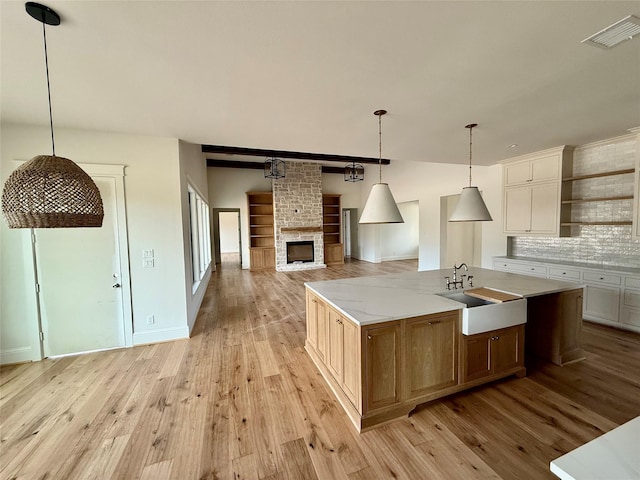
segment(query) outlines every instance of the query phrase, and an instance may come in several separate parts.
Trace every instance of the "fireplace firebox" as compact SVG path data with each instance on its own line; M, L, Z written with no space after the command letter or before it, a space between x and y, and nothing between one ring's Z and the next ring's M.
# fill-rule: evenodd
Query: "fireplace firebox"
M314 263L314 241L296 241L294 242L286 242L287 256L287 264L298 263Z

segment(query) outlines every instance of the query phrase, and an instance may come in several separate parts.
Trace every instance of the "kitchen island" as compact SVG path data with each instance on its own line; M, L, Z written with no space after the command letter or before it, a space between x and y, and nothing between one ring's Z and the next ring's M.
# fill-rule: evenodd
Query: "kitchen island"
M419 404L511 375L524 376L525 327L527 339L527 352L557 364L562 364L582 358L580 339L582 316L582 288L572 283L477 268L473 268L466 274L473 275L473 287L486 287L526 299L526 318L502 328L470 335L462 335L462 318L466 305L437 294L446 292L445 277L452 275L449 269L306 283L307 333L305 348L351 419L358 431L407 414Z

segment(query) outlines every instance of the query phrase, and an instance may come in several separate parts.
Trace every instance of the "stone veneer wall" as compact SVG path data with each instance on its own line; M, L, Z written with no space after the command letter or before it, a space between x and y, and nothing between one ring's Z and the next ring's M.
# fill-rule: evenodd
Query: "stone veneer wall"
M598 266L617 266L640 267L640 241L632 239L632 226L582 225L572 228L572 236L559 238L553 237L509 237L508 255L512 255L591 263ZM585 174L631 168L635 168L636 142L632 135L579 147L574 150L573 176ZM633 195L634 191L634 174L626 174L621 176L601 177L573 182L573 196L582 198ZM627 220L632 218L633 200L621 200L608 202L592 202L574 205L572 216L572 221Z
M324 260L324 252L322 228L322 181L320 164L308 162L287 162L285 178L273 180L274 223L275 232L276 271L291 271L326 267ZM287 264L286 253L286 241L308 241L314 241L314 263ZM319 227L319 232L281 232L282 227Z

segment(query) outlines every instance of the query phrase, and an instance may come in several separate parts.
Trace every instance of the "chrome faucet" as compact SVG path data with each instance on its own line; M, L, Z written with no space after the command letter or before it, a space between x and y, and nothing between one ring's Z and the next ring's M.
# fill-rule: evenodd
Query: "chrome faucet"
M468 271L468 267L465 263L461 263L458 267L454 263L453 270L453 279L451 282L449 277L445 277L447 289L450 290L452 284L456 290L460 284L460 288L464 288L464 277L467 275L462 275L459 281L457 275L457 271L462 268L466 271Z

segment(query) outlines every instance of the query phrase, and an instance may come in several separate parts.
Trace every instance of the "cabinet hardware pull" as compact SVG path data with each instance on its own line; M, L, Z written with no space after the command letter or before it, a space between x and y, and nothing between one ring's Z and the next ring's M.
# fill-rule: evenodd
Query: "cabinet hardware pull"
M598 279L603 280L604 280L604 277L601 277Z
M368 340L371 340L373 338L371 337L373 336L369 335L367 336Z
M435 320L435 321L428 322L427 321L428 325L433 325L441 323L441 321L439 320Z

